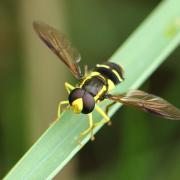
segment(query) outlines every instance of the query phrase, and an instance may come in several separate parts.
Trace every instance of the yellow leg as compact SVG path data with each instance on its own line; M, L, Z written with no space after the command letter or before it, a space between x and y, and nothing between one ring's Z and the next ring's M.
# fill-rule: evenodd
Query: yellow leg
M58 107L57 117L54 121L54 122L49 125L52 126L56 121L60 119L61 113L61 106L67 104L69 104L69 101L67 100L65 101L60 101Z
M86 65L84 65L84 76L86 77L88 74L88 66Z
M118 103L114 101L114 102L111 103L106 106L105 113L108 114L110 108L116 103Z
M105 112L108 116L109 109L115 104L117 103L115 102L114 102L110 103L110 104L106 106ZM110 120L108 123L109 126L113 124L112 123Z
M58 116L57 118L59 118L61 115L61 106L67 104L69 104L69 101L67 100L63 101L60 101L58 107L58 114L57 112ZM70 92L70 91L74 89L75 87L70 84L66 82L65 83L65 87L69 94Z
M59 119L61 115L61 106L67 104L69 104L69 101L67 100L63 101L60 101L58 107L58 114L57 112L58 116L57 118Z
M95 127L102 125L106 123L110 122L110 119L106 113L97 105L96 104L95 109L103 118L104 116L104 119L99 122L95 123L94 126Z
M81 143L81 141L82 137L89 133L90 131L91 135L91 140L94 140L93 131L94 125L93 124L92 113L91 113L89 114L88 115L89 123L89 127L84 131L81 133L80 134L79 139L79 143Z
M68 93L69 94L71 90L73 90L75 87L70 84L66 82L65 83L65 87Z

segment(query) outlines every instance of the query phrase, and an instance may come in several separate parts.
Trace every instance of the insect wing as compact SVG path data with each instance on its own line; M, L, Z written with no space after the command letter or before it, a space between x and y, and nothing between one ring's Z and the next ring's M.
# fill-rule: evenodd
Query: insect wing
M62 34L52 27L44 23L35 21L33 24L33 26L36 32L42 41L59 57L66 65L70 70L74 76L78 79L81 77L81 72L79 67L78 65L79 61L80 63L81 57L79 53L76 49L71 46L71 44L67 38Z
M110 95L109 99L114 101L122 103L126 105L135 107L137 108L151 113L168 119L176 120L180 120L180 110L165 100L157 96L138 90L133 90L129 92L121 95L114 95L116 96Z

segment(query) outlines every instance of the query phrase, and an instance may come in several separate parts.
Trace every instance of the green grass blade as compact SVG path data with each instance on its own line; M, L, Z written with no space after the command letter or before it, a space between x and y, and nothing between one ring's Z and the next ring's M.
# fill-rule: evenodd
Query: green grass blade
M164 0L131 36L115 54L111 57L110 61L112 61L121 64L125 70L126 81L116 88L113 92L123 92L129 89L134 89L139 87L173 50L177 47L180 41L180 0ZM77 115L70 111L66 111L62 116L61 119L48 129L7 175L4 179L49 179L53 178L80 149L80 147L77 142L79 134L88 126L87 121L87 116L83 115ZM93 116L98 122L102 118L94 111ZM111 115L118 109L120 105L115 105L110 112ZM89 135L83 139L82 143L85 144L89 139Z

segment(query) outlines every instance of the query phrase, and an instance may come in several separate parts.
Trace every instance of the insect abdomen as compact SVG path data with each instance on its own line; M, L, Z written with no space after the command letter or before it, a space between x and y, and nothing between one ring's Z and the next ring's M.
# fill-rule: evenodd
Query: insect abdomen
M124 80L123 73L123 69L118 65L114 63L110 62L107 62L103 64L97 64L95 69L93 70L96 72L100 73L103 77L107 79L109 87L107 88L110 90L115 86Z

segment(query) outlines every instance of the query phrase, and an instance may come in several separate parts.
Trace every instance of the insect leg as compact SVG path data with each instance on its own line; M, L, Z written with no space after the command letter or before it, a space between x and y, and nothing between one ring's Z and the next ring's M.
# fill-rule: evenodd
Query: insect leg
M111 103L106 106L105 113L108 114L110 108L115 104L117 103L115 102L113 102Z
M94 126L94 127L102 125L109 122L110 120L110 119L106 113L98 106L96 104L95 109L103 118L104 116L104 119L99 122L95 123Z
M94 140L93 131L93 126L94 128L93 122L92 113L90 113L89 115L88 113L89 126L86 130L80 133L79 142L80 143L83 136L84 136L90 132L91 134L91 140Z
M115 101L111 103L106 106L105 113L108 115L109 110L116 102ZM112 123L110 120L108 123L109 127Z
M66 82L65 83L65 87L68 93L71 93L69 92L75 88L75 87L70 84Z
M88 66L86 65L84 65L84 76L86 77L88 73Z
M61 115L61 106L67 104L69 104L69 101L67 100L63 101L60 101L58 107L58 114L57 112L58 116L57 118L59 119Z

